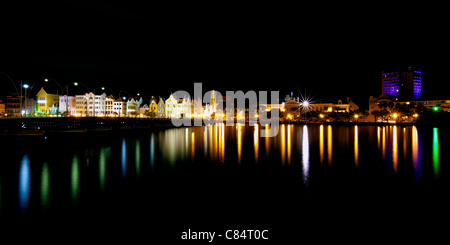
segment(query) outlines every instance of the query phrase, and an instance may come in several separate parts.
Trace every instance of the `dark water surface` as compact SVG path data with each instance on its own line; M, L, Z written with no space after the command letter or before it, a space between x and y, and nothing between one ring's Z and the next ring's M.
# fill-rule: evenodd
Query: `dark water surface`
M71 241L133 241L180 240L182 232L187 230L224 232L229 229L269 230L269 242L295 239L300 242L308 240L324 241L365 242L370 241L432 239L446 233L449 214L449 158L450 146L446 143L450 136L450 132L444 128L423 128L396 126L367 126L281 125L279 136L272 138L260 138L257 128L252 126L230 127L216 125L211 126L79 135L50 136L46 139L24 138L1 140L0 185L0 215L3 234L17 234L16 239Z

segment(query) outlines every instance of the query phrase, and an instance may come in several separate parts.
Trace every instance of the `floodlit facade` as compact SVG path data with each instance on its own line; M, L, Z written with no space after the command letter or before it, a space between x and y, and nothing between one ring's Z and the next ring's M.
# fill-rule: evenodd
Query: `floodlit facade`
M37 98L37 106L36 111L38 114L45 115L56 114L58 113L58 109L54 109L59 107L59 95L55 94L49 94L43 89L45 88L41 88L39 92L38 92L36 96Z
M113 114L117 116L125 116L126 114L126 102L120 99L113 102Z
M66 114L69 116L75 116L76 114L76 97L74 96L70 96L64 95L59 97L59 112L65 114Z
M128 100L126 106L126 115L129 116L135 116L139 115L139 109L142 102L142 98L138 99L131 98L131 100Z
M176 117L177 116L178 108L178 100L171 94L169 98L165 101L165 117L168 118Z
M161 97L157 105L157 112L156 117L159 118L165 118L165 103L163 99Z
M83 95L77 95L75 96L76 100L76 115L79 116L104 116L105 114L105 106L106 94L104 93L101 95L95 95L91 92Z

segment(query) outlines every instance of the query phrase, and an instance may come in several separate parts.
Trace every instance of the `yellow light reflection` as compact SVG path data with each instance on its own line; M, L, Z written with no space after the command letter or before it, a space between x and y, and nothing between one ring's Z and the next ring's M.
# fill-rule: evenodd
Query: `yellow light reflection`
M393 129L393 146L392 150L393 158L393 168L395 173L397 173L398 161L398 147L397 130L397 126L394 126Z
M414 126L413 125L412 132L412 159L413 165L416 170L419 166L419 150L418 133L417 128Z
M195 154L195 133L193 132L191 132L191 159L194 160Z
M328 155L328 164L331 165L332 161L332 129L331 125L328 125L328 143L327 141L328 145L327 147L328 153L327 153Z
M269 142L270 137L265 137L265 147L266 157L268 157L270 152L270 140ZM265 127L266 132L268 132L269 128L269 127L267 124Z
M287 161L289 165L291 162L291 129L292 125L288 125L287 128L288 129L287 132Z
M382 150L381 148L382 151L382 156L383 160L385 160L386 142L386 131L384 126L383 125L382 136L382 145L381 143L382 147L381 146Z
M221 150L220 159L222 163L224 162L225 158L225 127L224 123L221 123L221 138L220 136L221 148L220 146Z
M281 127L281 161L284 166L285 162L285 156L286 158L285 154L286 148L285 142L286 144L285 139L285 126L284 123Z
M238 141L237 144L238 149L237 147L238 159L238 163L241 163L242 143L242 138L241 127L239 123L237 126Z
M258 124L255 124L254 129L254 147L255 161L257 164L258 160L259 146L259 129Z
M324 154L324 134L323 125L320 125L320 139L319 143L320 155L320 163L323 164Z
M358 126L355 125L354 140L354 157L355 165L358 166L359 160L359 150L358 133Z
M377 142L378 150L380 150L381 135L380 131L380 127L378 125L377 130Z

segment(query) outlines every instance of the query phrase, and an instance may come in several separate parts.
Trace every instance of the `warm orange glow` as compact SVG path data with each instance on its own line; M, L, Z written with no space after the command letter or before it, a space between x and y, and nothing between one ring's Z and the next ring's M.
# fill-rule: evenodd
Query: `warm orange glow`
M254 148L255 158L255 162L258 162L259 145L259 128L257 124L255 124L254 131Z
M354 151L355 165L358 166L359 158L359 150L358 133L358 128L359 127L355 126L354 139Z
M239 124L238 123L237 130L238 137L237 141L239 142L237 142L238 163L241 163L242 144L242 137L241 128Z
M291 126L293 125L288 125L287 128L288 129L287 132L287 161L289 165L291 161Z
M322 114L319 115L320 118L324 118L324 115Z
M398 114L394 113L393 116L395 118L399 117L398 116Z
M354 118L358 118L360 116L356 114L355 113Z
M329 165L331 165L332 159L332 129L331 125L328 125L328 147L327 145L328 151L328 161Z
M398 159L398 148L397 131L397 126L394 126L393 131L393 146L392 150L393 156L393 168L395 173L397 173Z
M320 162L323 163L324 153L324 134L323 125L320 125L320 142L319 140L320 146Z
M416 113L412 116L416 117L420 116Z
M332 107L328 107L327 111L330 112L332 112Z
M283 166L285 162L286 145L285 132L285 124L282 124L281 129L281 139L280 137L281 141L281 159Z
M292 115L290 114L288 114L287 117L288 119L292 119Z

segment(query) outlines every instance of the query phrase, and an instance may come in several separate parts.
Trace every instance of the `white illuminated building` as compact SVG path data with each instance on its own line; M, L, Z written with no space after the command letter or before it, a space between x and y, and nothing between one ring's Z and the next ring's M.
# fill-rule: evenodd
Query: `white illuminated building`
M95 95L91 92L83 95L76 95L76 115L79 116L104 116L105 114L105 106L106 94L104 93L101 95Z
M64 95L59 97L59 112L63 114L67 114L69 116L75 116L76 114L76 97L74 96L70 96Z

